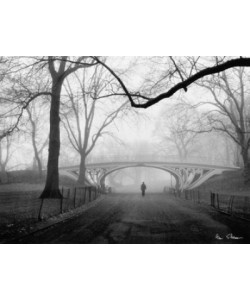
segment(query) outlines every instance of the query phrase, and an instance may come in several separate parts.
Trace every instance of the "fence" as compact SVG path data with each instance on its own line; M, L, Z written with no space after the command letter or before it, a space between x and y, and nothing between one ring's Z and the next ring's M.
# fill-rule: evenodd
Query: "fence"
M68 211L75 209L95 200L98 196L100 194L100 190L95 187L76 187L74 188L62 188L61 192L62 194L62 198L52 199L39 199L40 192L16 192L0 193L0 223L3 224L14 223L18 223L24 221L34 221L44 219L61 214Z
M211 199L211 206L219 210L229 214L232 215L245 219L250 220L250 198L246 196L230 195L214 193L211 193L210 197Z
M175 193L171 190L170 192L175 194L176 197L180 197L186 200L190 200L197 204L204 204L209 205L221 212L238 217L248 220L250 220L250 197L230 194L225 194L214 192L205 191L199 190L186 190L179 194Z

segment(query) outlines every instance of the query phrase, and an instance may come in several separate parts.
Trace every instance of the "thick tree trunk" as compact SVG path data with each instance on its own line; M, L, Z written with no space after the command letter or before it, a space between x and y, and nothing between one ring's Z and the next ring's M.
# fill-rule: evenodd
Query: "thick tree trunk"
M242 167L244 166L242 157L240 148L237 144L234 151L234 164L238 167Z
M8 181L8 177L5 167L5 165L0 164L0 183L7 183Z
M59 164L60 144L60 118L59 114L60 108L60 97L63 80L55 79L53 80L52 91L51 103L50 116L50 124L49 147L49 151L47 169L47 175L46 182L44 190L39 198L61 198L61 194L59 188L59 172L58 168Z
M85 186L86 180L86 158L85 154L81 154L81 158L79 170L78 184L78 185Z
M242 152L243 161L244 165L244 169L243 173L244 179L245 184L249 184L250 180L250 163L248 155L248 149L243 149Z

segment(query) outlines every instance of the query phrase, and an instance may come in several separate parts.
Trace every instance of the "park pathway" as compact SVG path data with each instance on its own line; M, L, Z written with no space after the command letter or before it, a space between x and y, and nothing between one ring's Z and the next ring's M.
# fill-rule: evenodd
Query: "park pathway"
M78 216L26 237L14 242L18 243L70 243L74 244L89 243L138 243L142 244L153 243L151 244L160 243L177 244L184 243L250 243L250 226L249 222L238 220L218 212L208 206L194 204L189 201L177 199L169 195L157 194L148 194L144 198L137 194L112 194L96 205ZM239 237L243 239L234 239Z

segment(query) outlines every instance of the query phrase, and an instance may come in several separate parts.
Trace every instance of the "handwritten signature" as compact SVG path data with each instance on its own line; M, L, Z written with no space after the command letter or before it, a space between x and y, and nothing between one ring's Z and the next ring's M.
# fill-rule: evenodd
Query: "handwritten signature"
M243 237L239 237L235 236L231 233L229 235L228 233L225 237L225 239L229 240L239 240L244 239ZM224 240L223 236L222 238L219 234L216 234L215 239L220 240Z

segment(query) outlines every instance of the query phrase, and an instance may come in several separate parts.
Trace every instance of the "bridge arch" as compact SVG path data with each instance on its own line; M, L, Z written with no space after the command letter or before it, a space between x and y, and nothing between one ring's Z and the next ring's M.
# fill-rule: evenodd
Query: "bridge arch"
M173 175L176 180L176 186L177 190L192 189L196 188L214 175L218 175L225 171L235 171L239 169L235 167L216 166L214 165L206 165L189 163L161 162L145 161L129 162L121 161L119 162L110 162L94 163L90 163L86 165L86 183L94 185L103 185L105 182L105 178L110 174L116 171L128 168L137 167L141 167L152 168L162 170ZM60 173L74 178L76 179L78 175L79 165L74 165L76 166L60 168Z
M137 167L146 168L152 168L164 171L173 175L176 181L176 189L179 189L182 185L182 179L178 173L170 169L158 166L148 165L143 164L139 164L137 165L133 165L116 167L110 170L105 173L99 178L99 182L100 186L105 186L105 181L107 176L108 176L114 172L124 169L131 168L139 168Z

